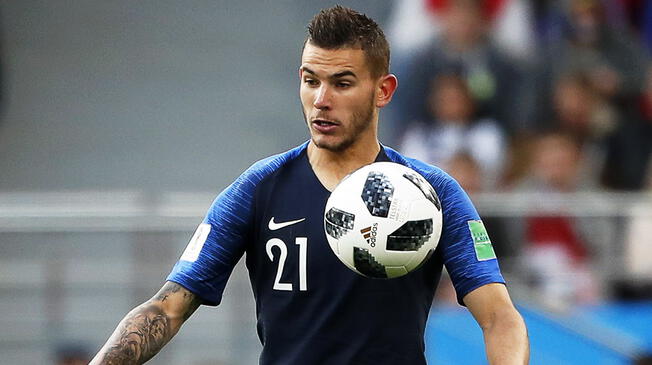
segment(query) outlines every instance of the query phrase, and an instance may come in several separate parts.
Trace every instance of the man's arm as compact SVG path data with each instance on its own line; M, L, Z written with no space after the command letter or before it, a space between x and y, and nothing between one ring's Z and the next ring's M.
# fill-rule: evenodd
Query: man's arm
M158 353L165 344L176 334L183 323L201 305L201 300L192 293L177 283L167 281L156 295L146 302L135 308L125 316L114 332L89 365L110 364L142 364Z
M463 298L464 303L471 312L483 331L487 355L490 364L495 365L512 364L516 365L529 364L529 344L526 326L522 318L513 305L506 288L503 284L493 283L478 288L472 291Z

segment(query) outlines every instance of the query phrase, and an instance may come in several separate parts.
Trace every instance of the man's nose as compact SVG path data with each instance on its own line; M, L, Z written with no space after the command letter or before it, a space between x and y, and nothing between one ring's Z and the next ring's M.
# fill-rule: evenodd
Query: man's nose
M314 103L314 107L318 109L329 109L331 106L331 94L329 89L327 85L322 84L317 91L317 94Z

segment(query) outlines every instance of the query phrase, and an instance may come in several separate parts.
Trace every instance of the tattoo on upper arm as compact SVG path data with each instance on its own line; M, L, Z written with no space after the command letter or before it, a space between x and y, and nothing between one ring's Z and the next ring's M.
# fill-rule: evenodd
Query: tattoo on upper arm
M179 293L183 302L179 305L184 309L181 313L184 321L200 306L202 300L178 284L171 282L167 282L153 299L127 315L120 325L117 338L111 339L113 343L106 352L102 360L102 364L140 364L154 356L172 337L176 332L181 324L178 320L174 321L164 312L160 304L168 301L173 294Z

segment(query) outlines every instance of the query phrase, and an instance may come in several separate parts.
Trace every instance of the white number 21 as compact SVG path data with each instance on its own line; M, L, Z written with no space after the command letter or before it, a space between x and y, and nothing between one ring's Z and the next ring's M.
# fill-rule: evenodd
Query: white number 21
M274 255L272 251L272 247L278 247L280 251L279 262L275 279L273 289L284 291L292 291L293 289L292 283L281 283L280 281L287 255L287 246L283 240L276 238L271 238L266 245L266 251L269 258L273 263L274 259ZM307 249L307 237L297 237L295 242L299 247L299 291L307 291L306 265Z

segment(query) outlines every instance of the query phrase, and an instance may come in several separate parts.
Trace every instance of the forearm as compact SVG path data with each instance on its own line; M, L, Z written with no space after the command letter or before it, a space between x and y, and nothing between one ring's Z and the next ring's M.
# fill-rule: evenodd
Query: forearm
M149 301L134 309L125 316L109 339L90 364L141 364L153 357L176 333L181 325L182 320L171 318L165 314L159 304Z
M523 320L516 311L511 311L497 315L491 326L483 329L487 355L490 365L519 365L528 364L529 360L529 343L526 326Z
M178 331L181 326L199 306L202 302L193 294L175 282L166 282L156 296L129 312L121 322L106 343L91 362L90 365L111 365L118 364L122 365L141 364L153 357Z

